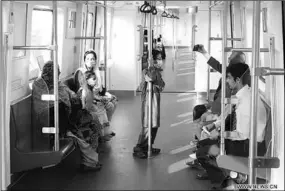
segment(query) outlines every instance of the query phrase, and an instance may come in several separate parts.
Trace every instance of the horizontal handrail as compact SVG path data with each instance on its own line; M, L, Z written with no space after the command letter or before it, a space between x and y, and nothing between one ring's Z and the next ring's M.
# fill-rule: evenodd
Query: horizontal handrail
M252 48L239 48L225 47L224 51L226 52L237 51L248 52L252 52ZM269 52L269 49L267 48L260 48L260 52Z
M227 38L227 40L240 41L242 41L242 38ZM222 38L216 37L210 37L210 40L222 40Z
M263 67L259 67L261 68L256 68L256 72L255 75L257 76L261 76L276 75L284 75L284 69L282 68L275 68Z
M55 50L55 46L53 45L46 45L44 46L13 46L13 49L16 50Z
M104 39L104 37L102 36L96 36L94 37L75 37L74 39L78 40L82 40L83 38L83 40L88 39Z

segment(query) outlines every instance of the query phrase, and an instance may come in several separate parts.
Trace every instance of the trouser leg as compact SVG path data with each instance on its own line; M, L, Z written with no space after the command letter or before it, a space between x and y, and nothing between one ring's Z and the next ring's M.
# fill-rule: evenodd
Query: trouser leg
M145 152L148 148L148 128L146 127L145 126L142 130L142 131L139 136L138 142L136 146L138 148L142 150L145 150ZM157 134L158 128L152 128L151 133L151 144L154 144L155 139Z

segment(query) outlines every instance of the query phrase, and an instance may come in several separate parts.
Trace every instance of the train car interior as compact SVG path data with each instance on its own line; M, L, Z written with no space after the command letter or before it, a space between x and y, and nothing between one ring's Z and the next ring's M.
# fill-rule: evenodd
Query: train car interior
M1 190L30 190L34 189L57 190L262 190L284 190L284 89L285 1L241 1L237 0L221 1L97 1L93 0L79 1L52 1L0 0L1 19L0 84L0 130Z

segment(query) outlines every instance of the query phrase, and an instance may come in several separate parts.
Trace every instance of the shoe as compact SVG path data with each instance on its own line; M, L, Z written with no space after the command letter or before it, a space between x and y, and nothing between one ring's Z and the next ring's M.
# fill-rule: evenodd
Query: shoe
M111 140L111 136L107 135L105 136L99 137L99 143L104 143Z
M230 172L230 176L236 183L240 184L244 184L247 180L247 175L239 173L232 171Z
M152 148L152 154L159 154L161 150L162 149L156 148Z
M136 146L133 148L133 151L134 153L139 152L146 152L148 151L140 147Z
M102 164L98 163L95 167L87 166L83 164L80 165L80 170L85 172L88 171L97 171L101 170L102 166Z
M205 172L201 173L202 174L199 173L197 174L196 179L201 180L208 180L209 178L207 173Z
M190 168L199 170L203 170L203 168L197 160L196 160L186 163Z
M135 157L141 158L142 159L146 159L148 157L147 152L134 152L133 155Z
M113 136L117 135L113 132L109 135Z

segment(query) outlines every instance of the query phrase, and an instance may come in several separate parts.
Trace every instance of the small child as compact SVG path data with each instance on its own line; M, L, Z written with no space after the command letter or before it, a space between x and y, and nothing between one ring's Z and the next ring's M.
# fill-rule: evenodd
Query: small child
M103 135L107 136L111 134L110 127L110 123L109 123L105 108L104 109L103 99L99 101L95 99L97 97L99 93L99 89L97 85L98 82L96 78L96 74L92 71L86 71L85 74L86 83L83 85L82 90L82 105L83 109L85 109L90 112L90 113L93 117L94 118L98 117L99 120L103 127Z
M208 111L206 106L202 104L203 105L198 105L194 107L193 112L193 119L195 126L195 137L200 137L200 140L202 140L209 137L208 136L208 135L204 133L203 133L202 129L203 125L204 125L208 122L210 122L210 123L218 119L218 116L214 114L213 114L209 111Z

